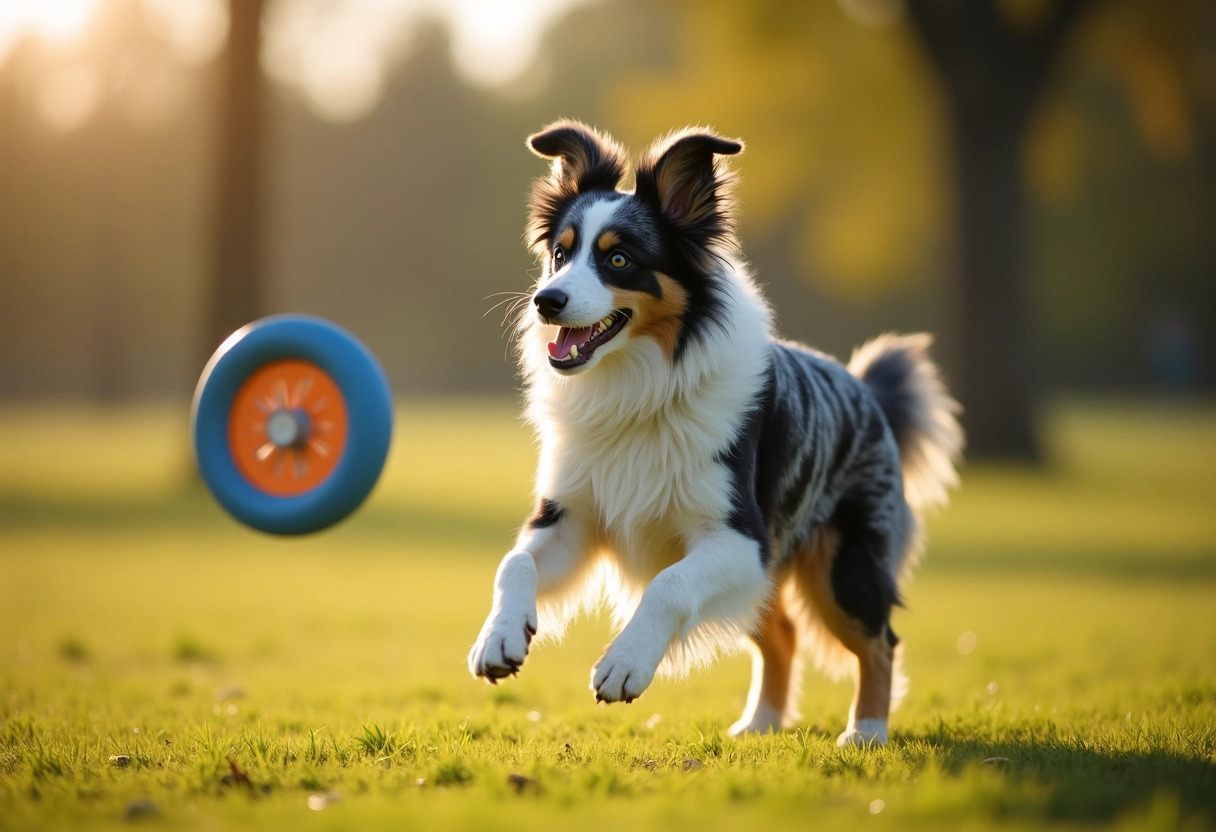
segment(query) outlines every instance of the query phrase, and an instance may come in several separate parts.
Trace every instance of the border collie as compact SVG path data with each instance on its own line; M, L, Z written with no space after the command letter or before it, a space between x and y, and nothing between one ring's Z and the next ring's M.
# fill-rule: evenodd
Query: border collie
M857 350L847 368L825 354L773 337L770 311L742 258L735 233L732 175L725 161L744 146L705 129L685 129L660 140L636 163L634 191L620 190L628 159L616 141L578 122L559 121L527 139L533 152L552 161L550 172L534 183L526 234L543 270L519 321L519 355L527 393L527 417L541 441L536 509L496 571L491 611L467 659L472 673L492 683L519 671L535 634L557 635L580 610L607 601L620 629L590 673L598 702L632 702L662 673L681 673L742 642L754 651L753 677L747 704L731 733L776 731L795 722L802 655L830 674L853 673L856 692L839 745L886 742L889 711L904 687L890 612L899 602L898 584L921 550L920 510L945 501L963 443L957 412L926 353L930 337L884 335Z

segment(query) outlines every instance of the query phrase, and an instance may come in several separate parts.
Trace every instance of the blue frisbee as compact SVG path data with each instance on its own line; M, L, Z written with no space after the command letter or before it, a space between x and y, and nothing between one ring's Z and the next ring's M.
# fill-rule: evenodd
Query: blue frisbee
M325 319L301 315L277 315L258 320L233 333L210 358L196 387L191 416L191 434L197 464L208 489L229 514L252 528L273 534L296 535L319 531L344 519L364 501L380 477L391 441L392 397L385 375L371 352L351 334Z

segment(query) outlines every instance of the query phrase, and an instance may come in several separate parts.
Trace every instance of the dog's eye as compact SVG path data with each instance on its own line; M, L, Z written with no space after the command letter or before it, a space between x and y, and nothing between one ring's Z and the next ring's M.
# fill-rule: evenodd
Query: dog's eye
M565 263L566 253L564 247L559 244L559 245L554 248L553 253L553 259L555 266L560 267Z
M623 269L629 265L629 258L623 253L618 251L612 254L609 259L609 265L615 269Z

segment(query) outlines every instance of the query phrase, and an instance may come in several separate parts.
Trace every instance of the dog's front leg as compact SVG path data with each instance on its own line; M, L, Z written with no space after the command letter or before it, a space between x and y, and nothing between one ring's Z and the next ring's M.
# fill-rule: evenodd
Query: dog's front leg
M586 555L585 537L581 524L552 502L544 501L539 512L523 529L513 549L501 561L495 577L492 607L479 636L468 655L469 667L474 676L484 678L494 685L498 679L517 673L526 657L531 640L538 630L537 597L560 586L575 574Z
M755 620L769 592L769 582L762 564L759 543L728 527L705 534L692 545L683 559L660 572L645 590L636 612L593 669L591 685L599 702L631 702L648 687L673 641L688 634L700 623L717 621L746 630Z

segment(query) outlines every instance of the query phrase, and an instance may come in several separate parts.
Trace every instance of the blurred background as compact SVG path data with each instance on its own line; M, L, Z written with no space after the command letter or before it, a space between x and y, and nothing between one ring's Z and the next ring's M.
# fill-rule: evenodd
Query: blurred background
M521 239L526 189L545 166L524 148L523 138L557 116L596 124L638 151L669 129L696 122L743 139L741 236L786 334L840 355L882 329L934 330L950 384L966 404L972 457L1042 458L1041 405L1057 396L1098 392L1186 401L1212 393L1216 373L1216 6L1205 0L840 0L828 3L587 0L5 0L0 11L0 394L5 402L187 401L205 359L227 332L260 315L291 310L325 315L354 331L379 355L399 397L512 393L518 385L494 293L527 289L534 271Z
M1059 783L1064 800L1102 781L1100 820L1161 787L1191 806L1211 807L1210 706L1216 694L1216 3L1193 0L0 0L0 702L55 727L93 719L84 747L128 753L132 722L152 744L201 724L261 732L261 718L358 737L361 724L499 709L588 715L585 673L606 640L607 619L530 658L530 671L494 692L470 681L462 660L484 617L495 564L531 507L535 444L519 418L519 387L498 293L526 291L537 271L521 240L529 186L546 169L523 139L556 117L582 118L638 151L673 128L702 123L748 143L739 168L742 240L785 334L841 356L882 330L932 330L949 385L966 407L968 459L949 509L928 519L930 551L895 625L907 642L916 685L899 718L929 738L1020 715L1032 721L1028 743L1055 736L1078 754L1126 730L1139 758L1112 752L1108 769L1012 766L1012 775ZM187 436L191 393L207 358L231 330L278 311L321 314L352 330L378 354L398 397L393 448L377 490L353 519L304 540L255 534L225 515L200 485ZM716 672L650 691L642 710L611 711L613 721L696 714L719 726L742 707L749 663L740 655ZM811 727L833 737L849 692L814 680L802 697ZM59 793L0 783L42 805L81 804L95 781ZM1146 740L1132 713L1161 721L1170 743ZM1018 745L983 753L1030 760ZM997 795L994 819L1006 818L1011 799Z

